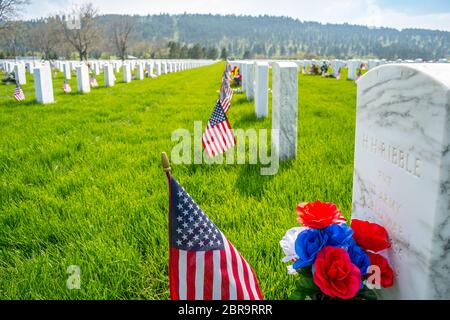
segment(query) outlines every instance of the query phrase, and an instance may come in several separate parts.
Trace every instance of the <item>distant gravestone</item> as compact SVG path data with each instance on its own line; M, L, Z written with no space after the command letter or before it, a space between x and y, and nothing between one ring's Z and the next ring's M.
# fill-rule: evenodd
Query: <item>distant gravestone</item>
M88 67L84 64L82 64L77 67L76 71L77 77L77 84L78 92L83 93L89 93L91 89L90 84L89 74Z
M247 83L247 64L244 62L243 61L241 71L242 81L241 85L244 92L246 92L247 88L246 81Z
M247 98L249 101L254 99L254 72L255 74L254 67L254 63L252 62L247 62L246 65L246 79L247 77L246 84L246 92Z
M35 94L37 102L43 104L48 104L54 102L54 97L52 79L51 71L49 67L45 65L40 65L42 66L35 67L33 74L34 76Z
M167 63L165 62L161 62L161 73L163 74L167 74L168 72L167 67Z
M144 68L143 64L139 63L138 65L137 63L136 70L136 78L139 80L144 80Z
M297 134L298 112L298 73L297 64L293 62L274 62L272 65L272 129L278 131L278 136L272 137L272 150L280 160L284 160L296 157L297 151Z
M352 60L347 61L348 73L347 79L352 80L356 80L357 74L357 69L360 67L361 63L360 61Z
M93 65L93 71L96 76L100 75L100 67L98 63L96 61Z
M14 68L16 80L20 85L24 85L27 83L26 78L25 65L22 63L17 63Z
M71 78L71 69L70 64L71 63L67 62L63 64L63 69L64 77L66 80L70 80Z
M160 76L162 71L161 68L161 63L159 62L155 62L155 67L156 71L155 71L157 76Z
M393 299L450 299L450 76L450 65L426 64L395 64L381 66L367 73L358 81L353 198L353 217L378 223L387 228L391 241L391 248L384 253L390 261L395 273L395 283L392 288L384 289L380 292L382 298Z
M113 65L109 64L105 64L104 68L104 72L105 86L107 87L111 87L115 85L115 78Z
M267 117L268 113L268 98L269 70L269 66L267 62L256 62L255 65L255 113L258 118L262 118Z
M123 78L125 83L130 83L132 80L131 68L130 64L127 63L123 65Z

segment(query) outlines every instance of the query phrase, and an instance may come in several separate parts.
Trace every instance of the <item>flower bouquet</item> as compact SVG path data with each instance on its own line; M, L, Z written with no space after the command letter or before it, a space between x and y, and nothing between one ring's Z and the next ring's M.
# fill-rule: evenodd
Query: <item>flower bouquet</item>
M375 289L387 288L393 286L394 273L386 258L382 255L382 251L390 247L387 231L380 225L366 221L353 219L350 226L346 225L346 220L335 204L317 201L310 203L302 203L297 206L298 222L303 227L297 227L289 230L280 242L285 255L283 262L294 262L288 268L288 273L298 275L296 282L296 288L291 299L299 300L312 299L316 300L331 299L377 299Z

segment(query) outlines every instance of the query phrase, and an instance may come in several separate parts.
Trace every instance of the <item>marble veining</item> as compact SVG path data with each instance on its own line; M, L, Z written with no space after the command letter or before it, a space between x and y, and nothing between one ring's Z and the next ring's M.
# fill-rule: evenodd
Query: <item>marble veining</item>
M390 234L392 247L383 254L388 257L396 271L396 284L393 288L381 290L381 297L399 299L450 299L450 118L450 65L436 64L418 64L410 65L392 64L374 68L358 81L356 138L355 143L355 161L353 195L353 217L377 222L384 225ZM391 154L385 158L378 155L386 153L385 147L389 146ZM409 167L405 168L407 162Z

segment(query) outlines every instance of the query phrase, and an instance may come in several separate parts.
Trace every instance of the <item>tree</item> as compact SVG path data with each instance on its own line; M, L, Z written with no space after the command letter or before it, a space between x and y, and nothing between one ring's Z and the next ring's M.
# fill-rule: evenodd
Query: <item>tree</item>
M0 0L0 29L5 28L8 22L19 16L20 11L24 5L25 5L29 4L29 0Z
M40 21L36 27L31 30L30 35L30 40L34 48L34 49L38 50L43 53L43 59L49 60L51 56L55 55L56 48L61 42L61 35L59 27L60 25L58 19L55 17L50 17L50 18Z
M217 59L219 53L217 49L218 48L212 47L208 49L206 54L206 58L209 59L213 60Z
M191 49L190 47L189 58L194 59L199 59L203 58L203 52L202 48L199 44L195 44Z
M252 57L251 52L248 50L247 49L244 53L243 59L251 59Z
M132 32L134 28L134 18L127 16L125 16L116 21L113 24L113 38L117 53L119 57L125 61L127 52L129 39Z
M96 43L100 37L100 32L95 20L97 12L92 3L86 3L75 9L71 12L70 16L75 18L74 19L66 17L60 20L65 38L74 48L78 53L80 61L87 60L89 51Z
M222 48L221 52L220 59L225 60L227 60L228 56L228 53L226 48Z
M180 58L181 52L180 44L178 42L170 41L168 45L169 51L169 58L171 59L175 59Z

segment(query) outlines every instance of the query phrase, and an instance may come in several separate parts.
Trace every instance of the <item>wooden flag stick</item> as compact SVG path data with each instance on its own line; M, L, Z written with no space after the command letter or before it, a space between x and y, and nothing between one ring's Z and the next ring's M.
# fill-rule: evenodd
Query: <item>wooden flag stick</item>
M164 152L162 152L162 164L164 172L169 176L171 175L171 169L169 160L166 153Z

